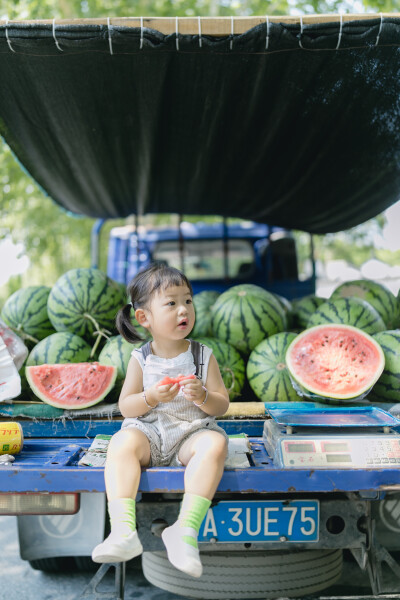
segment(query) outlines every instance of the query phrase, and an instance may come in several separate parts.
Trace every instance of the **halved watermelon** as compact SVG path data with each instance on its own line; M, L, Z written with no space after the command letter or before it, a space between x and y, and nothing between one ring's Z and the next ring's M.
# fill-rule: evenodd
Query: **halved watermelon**
M90 407L100 402L110 391L113 387L117 376L117 367L102 365L96 362L82 362L84 363L46 364L26 367L26 376L28 383L35 395L46 403L55 407L72 410Z
M365 397L379 378L384 368L385 362L383 351L377 341L363 331L355 327L341 324L329 324L312 327L299 334L291 343L286 353L286 363L294 387L300 394L315 400L333 399L337 401L357 401Z

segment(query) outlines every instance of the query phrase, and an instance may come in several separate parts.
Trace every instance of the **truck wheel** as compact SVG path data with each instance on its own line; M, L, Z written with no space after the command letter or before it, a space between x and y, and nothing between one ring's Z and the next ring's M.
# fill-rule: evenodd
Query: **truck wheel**
M85 571L92 572L97 571L99 568L99 564L93 562L90 556L78 556L74 557L75 564L78 571L87 572Z
M74 570L75 566L75 562L73 557L52 557L50 558L46 558L31 560L29 562L30 566L35 570L39 570L50 573L58 573L64 571L70 571Z
M226 552L202 553L203 575L197 579L188 576L173 567L168 561L166 552L145 552L142 556L142 564L144 576L152 584L160 588L188 598L197 598L205 600L226 599L256 599L277 598L278 596L293 597L316 592L327 588L337 581L341 574L343 558L343 550L300 550L302 551Z

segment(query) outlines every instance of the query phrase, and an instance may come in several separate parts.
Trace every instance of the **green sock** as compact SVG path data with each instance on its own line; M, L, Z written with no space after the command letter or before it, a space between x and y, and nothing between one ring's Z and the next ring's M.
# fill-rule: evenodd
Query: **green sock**
M206 498L193 494L185 493L183 497L182 503L178 519L181 527L189 527L194 529L198 533L203 520L212 502ZM191 536L184 535L182 538L185 542L197 548L197 539Z
M136 530L136 506L135 501L131 498L117 498L108 502L108 509L111 527L112 532L124 537L128 536L132 532Z

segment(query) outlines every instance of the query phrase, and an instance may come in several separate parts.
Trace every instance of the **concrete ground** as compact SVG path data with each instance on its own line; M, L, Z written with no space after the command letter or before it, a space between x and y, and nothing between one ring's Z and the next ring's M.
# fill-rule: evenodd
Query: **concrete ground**
M78 572L74 571L50 574L32 569L29 563L21 559L19 553L16 517L2 517L0 519L0 600L79 600L86 586L91 580L94 574L90 572ZM320 597L326 600L335 599L339 596L358 598L365 596L372 597L368 582L368 576L360 570L354 562L348 558L345 562L341 580L334 586L328 590L321 592ZM182 600L183 597L159 589L147 582L142 573L139 561L131 561L127 570L125 590L125 600ZM385 581L388 591L395 594L390 598L400 598L400 581L389 571L385 569ZM99 585L97 591L110 593L115 589L114 580L114 570L111 568L107 575ZM86 600L91 600L96 596L90 595Z
M93 577L94 573L88 572L69 572L49 574L31 568L30 564L20 558L19 551L16 517L8 517L0 516L0 600L78 600L85 587ZM136 564L132 561L127 571L125 591L125 600L182 600L182 597L164 591L151 585L144 577L141 570L139 560ZM98 586L98 591L110 592L115 589L114 582L114 571L112 567L105 578ZM92 600L94 595L90 595L87 600Z

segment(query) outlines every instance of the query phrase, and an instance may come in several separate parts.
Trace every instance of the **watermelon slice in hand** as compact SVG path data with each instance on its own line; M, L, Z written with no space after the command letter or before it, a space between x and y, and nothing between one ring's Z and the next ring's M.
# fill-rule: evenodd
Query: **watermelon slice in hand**
M190 374L192 375L181 375L174 378L172 378L168 376L164 377L157 385L159 386L166 385L180 384L181 381L189 379L196 379L196 375Z
M46 364L26 367L26 378L34 394L46 403L58 408L74 410L86 408L94 405L103 400L113 387L117 376L117 367L102 365L96 362L82 362L84 363Z

